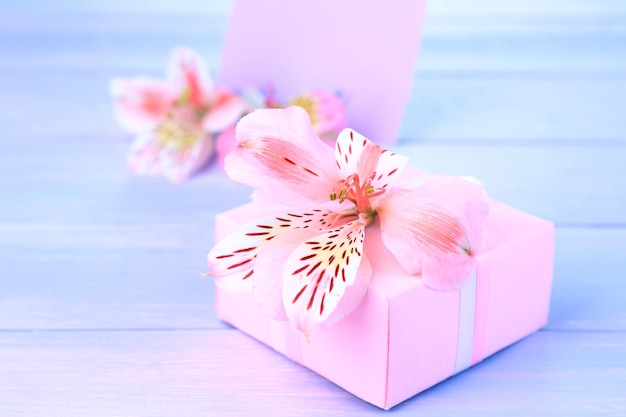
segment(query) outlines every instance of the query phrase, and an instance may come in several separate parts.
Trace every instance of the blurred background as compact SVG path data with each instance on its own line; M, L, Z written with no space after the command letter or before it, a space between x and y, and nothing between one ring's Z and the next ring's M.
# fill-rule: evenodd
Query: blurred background
M617 109L624 107L624 16L626 4L617 0L535 0L520 2L444 0L431 0L429 4L426 30L416 72L416 84L400 136L414 140L471 140L483 141L506 140L593 140L607 142L624 139L626 128ZM199 51L213 70L219 66L220 47L228 20L231 4L229 0L194 0L143 2L102 1L82 2L72 0L53 3L42 1L3 1L2 38L3 103L11 112L4 122L32 133L44 131L43 123L31 123L34 117L46 121L44 130L65 135L84 134L87 127L97 123L103 136L120 133L111 118L107 100L96 100L107 91L100 87L116 75L160 74L172 46L187 45ZM91 100L91 106L64 127L65 117L73 91L81 91L83 100ZM25 93L44 89L59 95L55 107L43 100L24 105ZM18 79L9 82L5 76L14 74Z

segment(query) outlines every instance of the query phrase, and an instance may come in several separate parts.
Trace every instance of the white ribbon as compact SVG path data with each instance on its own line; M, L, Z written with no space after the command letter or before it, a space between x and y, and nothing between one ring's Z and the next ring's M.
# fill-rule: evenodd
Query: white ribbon
M460 290L459 331L455 369L454 375L470 367L472 359L472 353L474 340L476 301L476 271L474 270L470 279Z

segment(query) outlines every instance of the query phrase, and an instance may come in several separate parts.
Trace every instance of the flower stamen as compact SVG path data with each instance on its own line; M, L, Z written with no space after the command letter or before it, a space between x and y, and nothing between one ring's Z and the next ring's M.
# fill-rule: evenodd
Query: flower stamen
M352 174L347 177L338 184L330 195L330 200L334 201L338 199L340 204L347 200L351 201L356 207L359 214L363 214L369 217L373 216L376 211L372 208L371 199L384 193L386 189L382 188L377 189L372 183L374 175L361 182L358 174Z
M161 120L155 127L156 142L163 147L170 147L179 150L187 150L192 148L203 136L203 131L198 123L193 123L190 121L182 120L172 115Z

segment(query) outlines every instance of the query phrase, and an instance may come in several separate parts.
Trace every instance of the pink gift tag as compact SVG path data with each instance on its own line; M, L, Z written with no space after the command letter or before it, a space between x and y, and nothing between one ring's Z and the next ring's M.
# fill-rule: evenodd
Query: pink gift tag
M410 96L414 65L420 42L425 11L425 0L404 0L390 5L380 1L334 0L296 1L290 0L237 0L235 4L225 41L218 80L224 86L237 90L252 87L262 88L270 85L274 87L278 101L284 102L296 95L317 90L335 91L341 95L346 105L349 126L378 143L391 143L396 140L406 104Z

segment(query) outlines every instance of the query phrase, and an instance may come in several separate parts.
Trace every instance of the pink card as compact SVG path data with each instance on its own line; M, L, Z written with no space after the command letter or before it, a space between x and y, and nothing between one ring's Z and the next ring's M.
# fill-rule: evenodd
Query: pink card
M404 0L391 5L380 1L334 0L299 1L287 0L236 0L226 37L218 79L221 84L232 89L273 86L278 100L284 102L296 95L318 90L338 92L345 101L349 126L377 143L391 143L396 140L406 104L410 94L415 62L420 42L425 11L425 0Z

